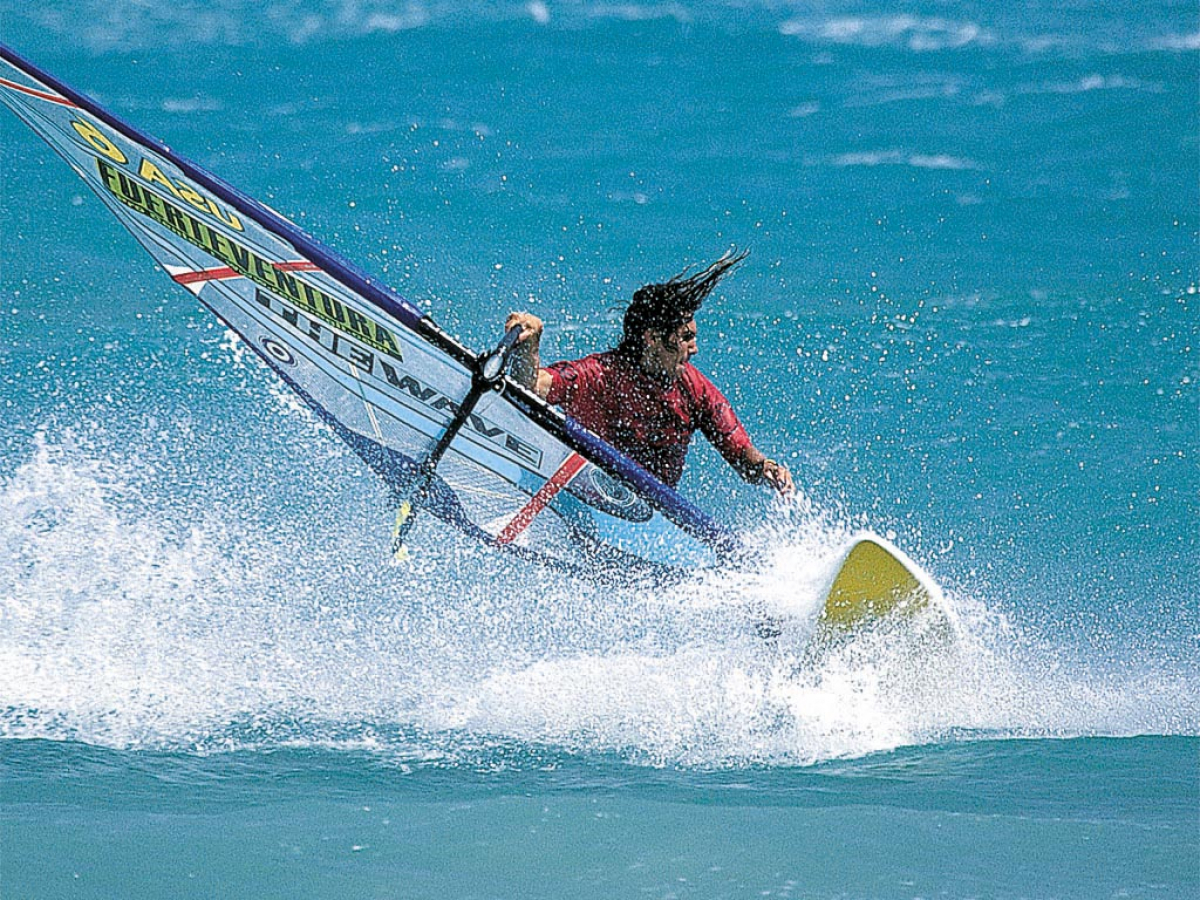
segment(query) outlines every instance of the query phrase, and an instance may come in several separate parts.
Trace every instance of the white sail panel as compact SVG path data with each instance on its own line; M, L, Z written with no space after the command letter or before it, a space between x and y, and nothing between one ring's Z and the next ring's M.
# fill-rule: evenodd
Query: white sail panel
M413 483L478 383L480 358L441 331L428 317L272 211L119 120L0 45L0 99L63 157L176 283L185 288L247 342L381 477L398 498ZM714 564L732 542L727 532L613 449L513 383L504 380L501 391L486 390L466 416L431 473L422 500L430 512L497 547L581 571L625 570L635 563L678 569Z

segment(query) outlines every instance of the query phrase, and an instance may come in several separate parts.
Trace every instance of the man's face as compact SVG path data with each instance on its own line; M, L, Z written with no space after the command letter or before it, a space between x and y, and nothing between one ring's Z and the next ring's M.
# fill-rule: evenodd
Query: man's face
M697 340L697 326L693 318L674 331L664 336L647 331L646 336L646 350L643 356L643 366L650 375L672 381L681 375L685 366L698 351Z

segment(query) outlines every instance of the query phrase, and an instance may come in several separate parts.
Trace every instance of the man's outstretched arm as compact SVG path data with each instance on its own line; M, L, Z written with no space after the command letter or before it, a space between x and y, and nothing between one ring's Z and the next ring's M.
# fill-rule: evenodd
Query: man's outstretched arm
M786 497L796 490L788 467L768 457L755 447L728 400L708 379L693 370L693 381L698 383L698 397L702 414L699 425L707 438L742 479L753 484L767 484Z
M749 445L743 452L741 456L733 466L742 478L751 483L766 483L782 495L786 496L792 494L795 489L791 474L787 466L767 457L753 445Z

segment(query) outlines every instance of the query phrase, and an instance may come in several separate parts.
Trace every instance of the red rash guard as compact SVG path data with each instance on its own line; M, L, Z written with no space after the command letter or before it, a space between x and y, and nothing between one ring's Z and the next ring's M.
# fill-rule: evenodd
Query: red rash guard
M691 437L698 428L730 464L737 462L752 442L723 394L691 364L685 366L682 375L666 388L649 380L633 361L609 351L574 361L558 362L546 368L552 378L547 400L562 407L569 416L630 457L669 486L676 486L681 478Z

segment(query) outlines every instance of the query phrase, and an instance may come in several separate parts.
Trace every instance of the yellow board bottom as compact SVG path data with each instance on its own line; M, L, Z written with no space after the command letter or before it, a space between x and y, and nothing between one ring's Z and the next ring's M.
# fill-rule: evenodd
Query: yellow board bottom
M831 586L819 620L819 625L825 629L837 631L850 631L863 624L893 616L909 616L926 609L932 601L931 590L889 549L871 538L862 538L856 542L847 555Z

